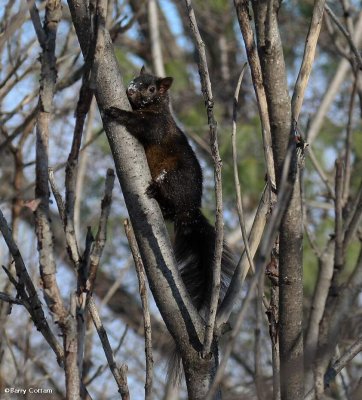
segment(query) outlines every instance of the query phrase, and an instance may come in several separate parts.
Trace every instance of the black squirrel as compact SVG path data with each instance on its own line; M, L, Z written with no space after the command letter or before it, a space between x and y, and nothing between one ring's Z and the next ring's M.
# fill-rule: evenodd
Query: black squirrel
M148 196L157 200L165 219L173 221L175 233L174 250L177 263L183 280L189 294L195 306L204 316L210 301L212 282L212 271L215 241L215 229L207 220L201 211L202 185L203 180L201 167L185 135L176 124L170 111L168 91L173 81L172 77L160 78L147 73L143 66L140 75L131 81L127 89L127 95L133 111L122 110L112 106L104 111L105 116L126 127L130 134L137 138L144 147L151 174L152 180L146 190ZM222 278L220 295L222 299L235 268L235 264L231 252L224 243L221 267Z

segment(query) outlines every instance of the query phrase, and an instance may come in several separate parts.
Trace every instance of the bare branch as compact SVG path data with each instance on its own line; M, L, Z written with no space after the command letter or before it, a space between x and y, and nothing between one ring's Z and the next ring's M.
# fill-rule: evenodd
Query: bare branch
M9 250L13 257L18 278L18 282L14 282L21 299L30 305L26 307L32 318L35 325L42 334L55 353L57 357L58 364L62 364L64 355L63 350L50 328L45 318L41 303L34 286L28 273L19 250L12 237L12 235L7 223L0 209L0 229L2 233Z
M325 5L325 9L328 14L346 38L350 46L350 47L356 58L360 69L362 68L362 58L360 53L356 47L356 46L353 39L350 34L340 22L330 7L326 4Z
M101 321L93 299L91 296L88 304L88 308L94 324L100 339L110 368L118 387L118 392L120 393L122 400L129 400L130 398L129 391L127 383L127 366L124 364L119 367L116 362L114 358L113 352L109 342L107 334Z
M81 213L81 206L84 201L83 194L84 196L84 184L86 180L87 176L88 168L89 151L82 152L84 145L79 152L79 167L77 173L76 189L75 198L74 222L76 237L78 238L80 237ZM87 121L86 121L84 137L83 141L87 143L91 136L95 118L96 106L95 98L93 97L87 117Z
M345 205L348 199L350 187L351 173L351 168L352 134L352 121L356 95L359 81L359 75L358 73L354 80L352 91L349 104L348 115L348 119L346 129L345 149L344 164L345 168L343 194L343 204Z
M335 243L334 266L334 273L333 277L332 284L336 284L340 272L343 267L344 263L343 231L343 189L344 185L343 162L341 159L337 159L335 165L336 169L335 186ZM330 289L334 290L333 287Z
M31 17L35 31L36 32L39 43L42 47L46 45L46 42L47 38L42 26L39 14L39 12L36 5L35 0L28 0L28 5Z
M334 199L335 195L334 193L334 189L319 163L319 162L316 157L312 148L310 146L308 150L308 155L312 163L321 179L324 183L331 199Z
M65 230L65 217L66 219L65 211L65 207L64 202L56 183L54 175L54 170L51 168L49 168L49 183L50 183L53 195L56 201L57 206L61 221Z
M65 320L61 322L61 327L63 335L65 354L65 370L66 392L66 400L79 399L80 391L80 378L78 362L78 336L76 314L76 294L72 293L70 297L70 311Z
M139 252L138 247L133 230L128 220L125 220L124 227L134 260L139 284L139 289L142 305L144 325L145 339L146 365L145 399L150 400L152 397L153 365L152 336L150 315L149 308L145 273L142 261Z
M351 207L351 211L345 223L344 230L344 248L348 245L353 238L359 226L361 220L362 214L362 180L360 186Z
M271 283L271 292L270 305L266 313L268 318L269 324L269 333L271 341L272 349L273 380L273 400L280 400L281 396L280 387L280 358L278 330L279 318L279 288L277 283L273 277L270 274L269 276ZM272 254L271 263L275 264L277 265L273 265L277 273L279 272L278 264L276 264L278 262L278 258ZM267 275L269 270L270 264L269 264L266 271Z
M0 49L1 51L3 47L7 40L8 40L13 37L14 32L23 24L26 19L28 8L27 6L23 4L23 1L20 5L20 9L18 13L14 16L9 19L6 28L4 32L1 32L0 39ZM31 7L32 3L36 0L29 1L31 0L27 0Z
M236 300L240 294L240 286L245 280L250 263L247 257L246 250L244 250L240 258L237 266L226 294L218 310L217 317L217 321L218 329L220 329L228 320ZM270 194L271 192L267 184L263 191L249 236L248 241L252 258L254 258L256 252L259 246L264 230L270 211Z
M74 264L75 271L79 268L80 257L74 226L74 214L76 187L78 166L78 161L85 120L91 104L93 96L93 92L89 86L89 76L93 61L94 50L89 50L86 58L82 84L79 95L76 112L76 120L71 148L66 165L66 169L65 188L66 192L65 197L65 232L67 244L67 248L70 258ZM97 45L95 42L93 46Z
M255 273L255 268L253 262L253 258L250 249L247 235L245 225L245 220L243 211L241 191L237 165L237 158L236 135L236 128L237 110L239 93L241 85L245 70L247 64L245 63L240 74L236 89L235 89L233 110L232 133L232 150L233 158L234 180L235 190L236 188L237 207L239 219L239 223L241 228L243 240L245 245L245 249L251 270Z
M344 354L329 367L325 375L325 386L329 387L328 386L331 381L336 377L336 375L342 371L352 359L362 351L362 337L360 336Z
M314 291L309 317L308 325L305 340L305 356L304 354L307 370L307 374L306 381L308 385L312 378L312 371L311 367L314 361L318 344L319 330L319 326L322 319L333 274L334 240L330 240L326 248L318 259L319 268L317 280Z
M159 24L158 9L157 0L148 0L148 22L150 34L150 41L152 57L152 61L155 74L159 76L164 77L166 74L164 66L160 36Z
M214 260L212 268L213 274L211 295L206 324L203 353L204 357L208 357L214 337L214 331L221 284L221 263L223 247L223 238L224 234L223 223L222 186L221 174L222 162L220 157L218 145L217 126L213 111L214 103L204 44L199 31L194 11L190 0L186 0L186 4L191 30L199 56L198 66L202 90L207 111L211 152L214 162L214 173L216 206L216 219L215 228L216 232L214 256Z
M313 142L318 134L324 120L324 118L334 99L336 95L340 94L340 86L345 82L346 76L350 70L350 65L349 60L343 59L340 63L330 83L329 81L327 92L326 91L306 134L307 139L310 144ZM362 32L362 12L360 12L355 28L353 38L356 43L359 44L361 40Z
M326 0L317 0L314 4L313 13L309 28L308 34L305 43L304 53L302 63L295 86L292 101L292 115L293 121L298 121L298 120L302 105L306 88L308 83L314 60L317 43L321 29L324 11L324 8Z
M362 351L362 337L359 337L345 353L329 367L324 377L324 389L328 387L331 381L333 381L338 374L343 370L352 359ZM311 389L308 393L304 398L304 400L311 400L315 399L315 389Z
M24 302L20 299L15 298L11 296L6 293L0 292L0 300L6 302L10 304L23 305L24 305Z
M262 349L261 341L262 337L261 333L262 322L261 318L262 316L262 312L260 298L259 294L254 298L255 316L254 341L254 379L256 390L258 400L264 400L264 395L263 368L261 359ZM258 291L260 291L260 282L259 280ZM261 273L260 279L264 279L264 277Z
M67 313L64 307L55 275L56 273L56 268L53 250L53 242L49 219L49 198L48 175L48 153L49 131L50 114L52 110L52 104L56 79L56 71L55 42L58 23L61 17L61 2L58 0L47 2L44 26L46 27L46 38L40 38L43 49L41 56L41 80L39 98L39 107L37 119L36 138L37 136L36 151L36 178L35 197L40 199L41 201L35 212L36 227L35 228L38 241L40 273L43 284L45 299L56 320L63 321ZM45 35L45 28L42 28L44 33Z
M316 396L321 395L324 391L324 376L328 366L331 357L338 342L340 331L340 327L342 322L362 288L362 248L360 248L359 256L353 271L344 287L339 287L337 292L330 292L325 312L320 324L320 332L318 344L318 350L315 365L315 386Z
M100 260L106 240L107 230L107 224L109 215L112 201L112 192L113 190L115 177L113 169L108 169L107 172L105 186L105 191L104 196L102 200L101 207L101 215L99 221L98 229L93 247L92 247L89 259L90 260L89 269L89 274L87 280L86 287L88 292L92 294L99 264Z
M249 7L247 2L240 0L234 0L234 4L236 9L240 28L244 41L251 73L261 121L263 142L265 159L268 178L271 184L270 189L271 190L276 187L276 183L274 163L274 159L272 149L272 142L270 125L268 108L266 96L264 88L262 74L259 57L256 49L256 45L253 31L250 24Z
M256 262L256 271L250 283L247 294L244 299L242 306L238 312L235 323L233 328L227 345L225 349L223 358L218 368L213 382L205 399L206 400L211 400L216 392L218 386L223 378L227 363L238 335L248 307L252 299L256 287L259 281L261 276L264 272L265 263L271 251L286 208L292 195L293 185L288 179L289 170L291 167L291 162L292 154L294 150L294 146L290 146L286 156L281 178L281 185L277 201L265 232L261 243L259 247L259 255Z

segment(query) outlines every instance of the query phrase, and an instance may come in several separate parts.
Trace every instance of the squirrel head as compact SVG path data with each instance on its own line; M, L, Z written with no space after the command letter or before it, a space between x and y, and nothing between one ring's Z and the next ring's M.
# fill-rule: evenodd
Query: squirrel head
M133 109L145 109L159 105L168 105L169 100L168 91L172 84L174 78L170 77L160 78L150 74L146 73L145 68L141 68L140 75L132 80L129 84L127 90L127 95Z

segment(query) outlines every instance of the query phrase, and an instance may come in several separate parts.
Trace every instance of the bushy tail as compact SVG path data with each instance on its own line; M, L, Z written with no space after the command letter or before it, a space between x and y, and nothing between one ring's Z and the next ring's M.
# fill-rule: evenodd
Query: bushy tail
M177 262L183 280L191 298L194 304L199 311L202 317L205 317L209 304L211 293L213 270L212 272L216 233L214 228L203 215L199 209L195 211L176 216L175 225L175 238L174 249ZM224 242L221 266L221 279L220 300L222 300L226 292L235 269L236 265L231 252ZM168 370L168 379L172 379L175 384L179 384L181 379L182 373L181 358L174 344L170 350L170 355L167 368Z
M214 228L203 215L199 209L192 213L184 214L177 216L175 223L175 241L174 250L179 269L183 280L193 302L197 309L201 311L208 307L211 293L213 270L212 272L216 233ZM220 298L222 299L225 293L235 268L235 263L230 250L224 243L221 265L221 273L222 279L221 283Z

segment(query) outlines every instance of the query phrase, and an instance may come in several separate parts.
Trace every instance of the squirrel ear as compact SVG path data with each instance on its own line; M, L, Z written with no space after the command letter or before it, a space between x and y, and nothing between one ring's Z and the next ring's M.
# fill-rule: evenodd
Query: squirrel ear
M163 94L163 93L167 92L170 87L171 87L173 80L173 78L171 77L167 77L160 79L159 84L159 93Z
M146 72L145 66L143 65L140 71L140 75L144 75Z

